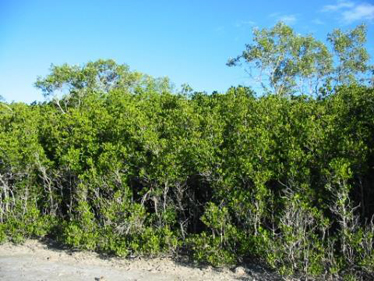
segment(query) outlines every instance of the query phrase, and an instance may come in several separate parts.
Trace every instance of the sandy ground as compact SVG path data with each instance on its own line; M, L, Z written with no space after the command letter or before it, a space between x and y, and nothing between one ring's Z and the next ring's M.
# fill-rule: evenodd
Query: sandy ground
M232 270L227 268L217 269L210 267L200 268L176 262L166 258L148 259L125 259L100 257L98 254L89 252L73 252L60 249L49 244L34 240L28 240L22 245L14 245L10 243L0 245L0 281L55 281L59 280L64 281L118 281L127 280L138 281L145 280L149 281L168 280L244 280L252 281L256 280L279 280L276 276L255 266L250 268L238 267Z

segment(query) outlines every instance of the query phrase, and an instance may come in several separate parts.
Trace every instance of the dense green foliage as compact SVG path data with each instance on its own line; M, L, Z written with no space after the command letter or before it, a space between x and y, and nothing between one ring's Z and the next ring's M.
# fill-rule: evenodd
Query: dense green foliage
M66 103L63 111L53 102L28 105L20 103L1 104L0 111L0 222L0 239L20 242L26 237L42 237L48 235L75 248L95 250L120 255L174 253L187 250L194 259L216 265L239 262L249 258L263 260L283 274L300 274L314 276L361 276L372 274L374 270L373 226L370 220L374 212L374 172L374 92L372 88L353 86L338 88L333 95L318 100L302 96L290 98L270 95L257 98L247 87L231 88L224 94L196 93L188 97L168 92L162 87L140 87L135 90L111 89L105 95L98 91L87 92L78 103Z
M187 254L192 260L219 266L251 261L262 262L285 276L308 278L359 280L374 280L374 88L358 78L368 69L366 52L361 47L365 40L364 27L359 27L349 33L335 31L328 36L338 56L338 64L333 67L332 57L323 44L311 38L297 35L287 26L279 24L271 30L263 30L256 33L255 41L233 64L243 59L269 69L274 92L258 96L247 87L230 88L226 93L198 93L185 86L181 93L174 93L168 79L158 79L136 72L111 60L101 60L81 66L53 66L50 75L37 81L36 86L42 90L48 101L30 104L0 102L0 242L9 240L18 243L29 237L50 237L76 249L87 249L120 256L141 255ZM305 79L325 81L324 85L312 83L318 94L309 95L295 94L297 82Z

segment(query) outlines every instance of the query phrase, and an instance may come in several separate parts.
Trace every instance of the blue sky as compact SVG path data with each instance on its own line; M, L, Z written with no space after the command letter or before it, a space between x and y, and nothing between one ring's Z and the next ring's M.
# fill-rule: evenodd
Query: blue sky
M250 85L250 79L242 68L230 68L225 65L228 58L239 55L251 38L252 27L272 27L279 19L292 26L299 34L313 34L323 41L327 33L336 28L348 29L365 22L368 27L368 41L367 48L374 58L374 1L332 0L295 1L291 0L276 1L222 0L130 0L115 1L111 0L56 0L52 1L20 0L0 0L0 93L8 102L15 101L31 102L35 100L43 100L41 93L32 86L36 78L47 74L51 64L81 64L101 58L111 58L120 63L127 63L132 70L140 71L157 77L168 76L177 88L184 83L188 83L195 90L211 92L215 90L224 91L232 85Z

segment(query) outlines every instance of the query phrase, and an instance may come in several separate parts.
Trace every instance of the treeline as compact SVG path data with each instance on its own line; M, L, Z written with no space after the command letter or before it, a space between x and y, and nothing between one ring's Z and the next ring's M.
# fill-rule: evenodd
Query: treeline
M154 79L122 69L122 80L111 74L114 64L100 61L91 68L106 74L106 80L100 80L98 73L87 71L84 82L77 73L83 70L66 68L69 73L69 94L43 103L0 103L0 241L22 242L26 237L50 237L74 248L93 250L121 256L137 255L188 254L193 260L217 265L256 261L264 262L282 274L325 279L338 278L372 280L374 272L374 227L372 219L374 211L374 91L372 87L356 85L337 87L331 94L319 97L270 95L258 96L247 87L230 88L226 93L208 95L204 93L172 94L167 81ZM61 77L66 80L66 73L57 68L54 75L39 81L38 86L51 91Z

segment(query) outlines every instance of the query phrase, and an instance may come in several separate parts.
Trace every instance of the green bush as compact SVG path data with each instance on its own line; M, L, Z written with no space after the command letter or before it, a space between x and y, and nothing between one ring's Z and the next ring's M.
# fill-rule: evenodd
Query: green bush
M231 88L225 93L194 93L188 96L172 92L167 81L140 75L123 70L129 81L106 89L93 84L91 88L73 88L69 95L48 102L31 104L12 103L0 108L0 241L22 242L25 238L50 236L74 248L99 251L120 256L139 255L170 255L188 252L194 260L218 266L254 259L262 261L286 275L328 278L363 278L374 274L373 226L370 222L374 209L371 199L374 195L374 88L356 85L336 88L332 94L323 98L269 95L258 97L250 89L243 87Z

